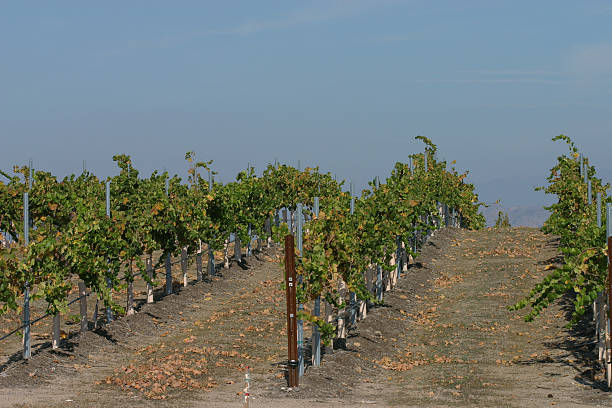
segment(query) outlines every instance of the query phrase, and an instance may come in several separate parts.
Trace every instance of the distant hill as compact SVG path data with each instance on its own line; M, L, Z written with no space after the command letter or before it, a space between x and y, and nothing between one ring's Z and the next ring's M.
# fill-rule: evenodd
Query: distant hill
M497 219L498 212L501 211L508 213L511 226L526 226L540 228L549 216L549 212L545 210L540 206L517 206L505 207L501 205L492 205L487 208L482 208L481 210L487 221L487 226L493 226Z

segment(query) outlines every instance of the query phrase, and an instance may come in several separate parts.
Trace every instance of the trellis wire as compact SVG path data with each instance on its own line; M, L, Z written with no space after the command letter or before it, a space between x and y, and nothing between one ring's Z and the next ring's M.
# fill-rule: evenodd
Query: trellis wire
M298 239L298 248L301 254L303 250L302 246L303 220L303 206L300 202L297 207L295 223L295 228ZM320 334L315 326L313 330L313 365L320 365ZM301 322L301 337L299 341L300 349L300 375L303 375L304 366L303 333L303 322ZM382 266L376 265L378 274L377 279L377 297L382 301ZM398 235L398 250L396 255L398 279L401 276L402 260L400 252L401 248L400 238ZM110 216L110 181L106 182L106 198L107 216ZM69 306L94 293L90 291L85 294L79 296L71 301L67 305ZM351 293L351 323L354 324L354 293ZM319 208L319 198L315 196L313 210L314 214L318 216ZM320 298L316 298L314 310L315 315L320 315ZM355 200L351 182L351 214L354 213ZM22 329L24 325L5 335L0 337L0 341L5 339ZM166 267L182 262L180 260L171 263L170 254L167 254L166 263ZM51 312L46 314L30 322L30 324L36 323L51 315ZM168 196L169 190L169 180L166 178L166 193ZM293 230L292 219L290 216L287 221ZM213 187L209 171L209 189ZM112 315L107 315L107 322L112 321ZM377 177L374 184L378 186L380 182ZM209 256L209 262L212 261L214 269L214 259ZM161 268L161 264L152 269L157 270ZM172 292L171 284L167 286ZM427 151L425 154L425 162L427 159ZM107 307L107 314L111 308ZM301 311L304 305L300 305ZM415 240L415 250L417 249ZM125 277L119 281L125 280Z
M0 337L0 342L6 339L12 335L25 328L25 323L10 332ZM92 293L96 292L89 291L84 295L78 297L67 303L67 306L70 306L75 303L79 301L85 297L89 297ZM48 317L53 316L53 313L48 312L43 315L35 319L30 321L30 325L33 325L38 322ZM178 264L182 261L179 258L179 260L174 261L170 264L172 265ZM161 269L161 266L157 266L153 268L153 271ZM120 279L119 278L119 282L125 281L128 277L124 277Z

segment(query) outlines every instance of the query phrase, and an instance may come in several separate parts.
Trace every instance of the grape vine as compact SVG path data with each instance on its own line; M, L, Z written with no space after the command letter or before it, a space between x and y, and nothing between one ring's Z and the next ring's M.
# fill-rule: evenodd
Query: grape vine
M585 181L584 169L580 168L580 152L570 138L561 134L551 140L566 142L570 153L559 156L547 179L548 186L535 189L557 196L557 202L546 208L551 214L543 226L543 232L560 236L559 247L564 259L563 266L554 269L537 284L525 298L510 307L511 310L518 310L530 306L530 310L525 317L525 321L532 321L547 307L554 301L569 292L574 298L574 309L569 326L578 322L603 288L607 277L607 245L605 237L605 228L597 225L596 203L594 197L597 193L601 194L603 204L611 200L606 194L609 184L603 184L601 179L597 178L595 169L585 158L585 167L587 174L587 179L591 181L593 197L588 198L588 187Z
M393 268L390 263L399 239L408 242L415 232L423 233L442 224L439 203L444 203L456 210L465 228L481 228L484 224L474 186L463 181L468 173L460 174L445 162L436 160L436 146L426 137L418 137L426 146L425 153L410 156L413 165L398 162L383 184L373 180L355 201L355 213L350 212L351 195L343 191L343 183L316 168L297 169L286 165L269 165L259 177L251 166L239 173L233 183L209 183L199 173L211 171L212 162L197 162L193 151L184 155L189 167L186 184L178 177L155 171L146 179L133 167L130 156L118 155L113 158L120 170L117 176L102 181L88 172L59 180L50 173L35 170L32 186L28 192L30 168L16 167L13 175L1 173L9 181L0 183L0 229L12 238L12 244L0 248L0 314L17 309L27 281L33 298L45 298L51 314L66 312L71 279L78 278L108 306L118 313L126 312L112 296L112 291L139 275L149 283L154 283L145 270L144 259L159 250L158 266L162 264L167 255L178 255L184 248L191 254L200 250L203 242L216 250L221 249L229 234L236 234L244 243L250 239L249 233L266 238L272 220L279 208L295 209L300 202L311 212L314 197L320 197L321 212L309 222L304 234L304 246L298 268L302 283L298 291L299 301L304 303L321 296L339 307L346 300L339 297L338 282L342 282L361 300L372 300L365 285L364 272L371 264L377 264L389 271ZM31 240L27 247L23 241L23 195L27 190L30 198ZM304 317L320 327L325 341L334 328L305 313ZM111 182L110 218L106 215L105 182ZM287 231L287 225L274 229L278 238Z

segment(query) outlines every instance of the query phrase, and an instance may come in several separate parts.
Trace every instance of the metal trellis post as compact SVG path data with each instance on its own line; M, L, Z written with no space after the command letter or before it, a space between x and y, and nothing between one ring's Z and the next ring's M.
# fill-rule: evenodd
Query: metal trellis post
M298 371L300 377L304 375L304 346L303 348L304 341L303 320L298 318L297 323L298 332L297 333L298 357ZM298 202L295 214L296 239L299 257L301 260L303 248L302 232L303 230L303 222L302 218L303 214L303 205ZM300 302L297 309L298 313L304 310L304 305ZM298 276L298 284L302 284L302 277Z
M320 333L317 326L313 324L312 355L312 362L313 366L319 366L321 358L321 340ZM314 301L314 307L313 314L316 318L320 316L321 299L318 296ZM313 212L315 216L319 216L319 197L315 197L313 205Z
M110 200L110 186L111 182L110 181L106 181L106 215L109 219L111 217ZM109 304L106 309L107 324L108 322L109 324L112 320L112 310ZM112 287L112 283L110 277L106 278L107 287L110 291ZM111 272L110 268L109 267L108 273L109 271L109 276Z
M610 237L610 232L612 232L611 223L612 225L612 204L608 203L606 203L606 237Z
M601 228L602 224L602 218L601 214L602 206L602 197L601 192L597 192L596 204L597 220L597 224L598 228Z
M215 274L215 265L214 252L210 244L208 244L208 259L207 268L209 276L214 276ZM208 173L208 188L209 192L212 192L213 188L213 184L211 176L211 172L209 168Z
M165 261L166 279L166 290L164 294L169 295L173 293L172 282L171 255L167 252ZM166 178L165 183L165 193L168 198L169 196L169 180L170 179Z
M24 329L23 336L23 358L28 360L31 356L31 336L30 313L30 299L29 284L26 280L24 291L24 299L23 322ZM23 216L24 222L24 245L27 247L29 243L29 199L28 192L24 192L23 202L24 202Z
M397 235L396 240L397 249L396 254L396 260L397 274L398 280L401 279L401 276L403 268L402 244L402 242L401 235Z
M377 300L382 302L383 298L383 273L382 269L380 265L376 265L377 271L376 290Z
M356 294L352 290L349 294L350 319L349 321L351 325L355 325L356 322L357 306ZM350 214L353 215L355 210L355 200L354 193L353 184L351 181L350 186L350 193L351 197L350 204Z

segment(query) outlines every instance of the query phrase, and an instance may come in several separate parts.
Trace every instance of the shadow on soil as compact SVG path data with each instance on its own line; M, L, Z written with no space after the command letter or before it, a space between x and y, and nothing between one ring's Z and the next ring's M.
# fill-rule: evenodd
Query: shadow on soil
M575 325L567 328L570 337L565 336L557 341L553 339L543 344L551 350L562 350L565 352L555 357L546 356L548 357L529 359L521 362L518 364L531 365L546 363L554 363L571 367L579 373L574 377L575 381L596 390L609 391L604 377L595 378L597 373L602 373L605 367L598 361L598 353L593 318L591 309L590 308L583 318ZM574 296L567 294L558 301L565 316L565 320L569 322L574 311Z
M78 331L72 331L60 340L60 349L52 350L52 342L49 340L33 344L31 348L31 359L43 353L48 352L58 356L62 356L71 355L80 344L82 332ZM102 304L98 306L98 300L91 297L89 293L85 299L96 302L97 318L88 321L88 329L86 333L93 333L111 343L117 344L117 341L105 327L107 323L105 315L105 308ZM158 302L170 296L178 295L185 289L180 281L174 280L172 286L172 294L165 294L165 285L158 286L153 291L154 302ZM5 363L0 366L0 377L12 366L21 363L26 364L29 362L23 358L23 351L19 350L8 357ZM216 264L214 276L206 275L202 277L202 281L206 283L212 282L214 278L223 278L224 276L222 272L224 269L222 264ZM230 266L235 264L245 271L251 268L243 255L242 261L231 260ZM134 311L141 312L143 307L147 304L146 299L134 299ZM78 329L80 322L67 320L65 323L68 327L73 326ZM256 260L261 261L260 257L256 256L264 252L259 250L253 250L253 255ZM112 322L119 321L126 315L116 315ZM200 282L196 280L188 281L188 286L194 286ZM153 318L159 317L147 312L145 314Z

